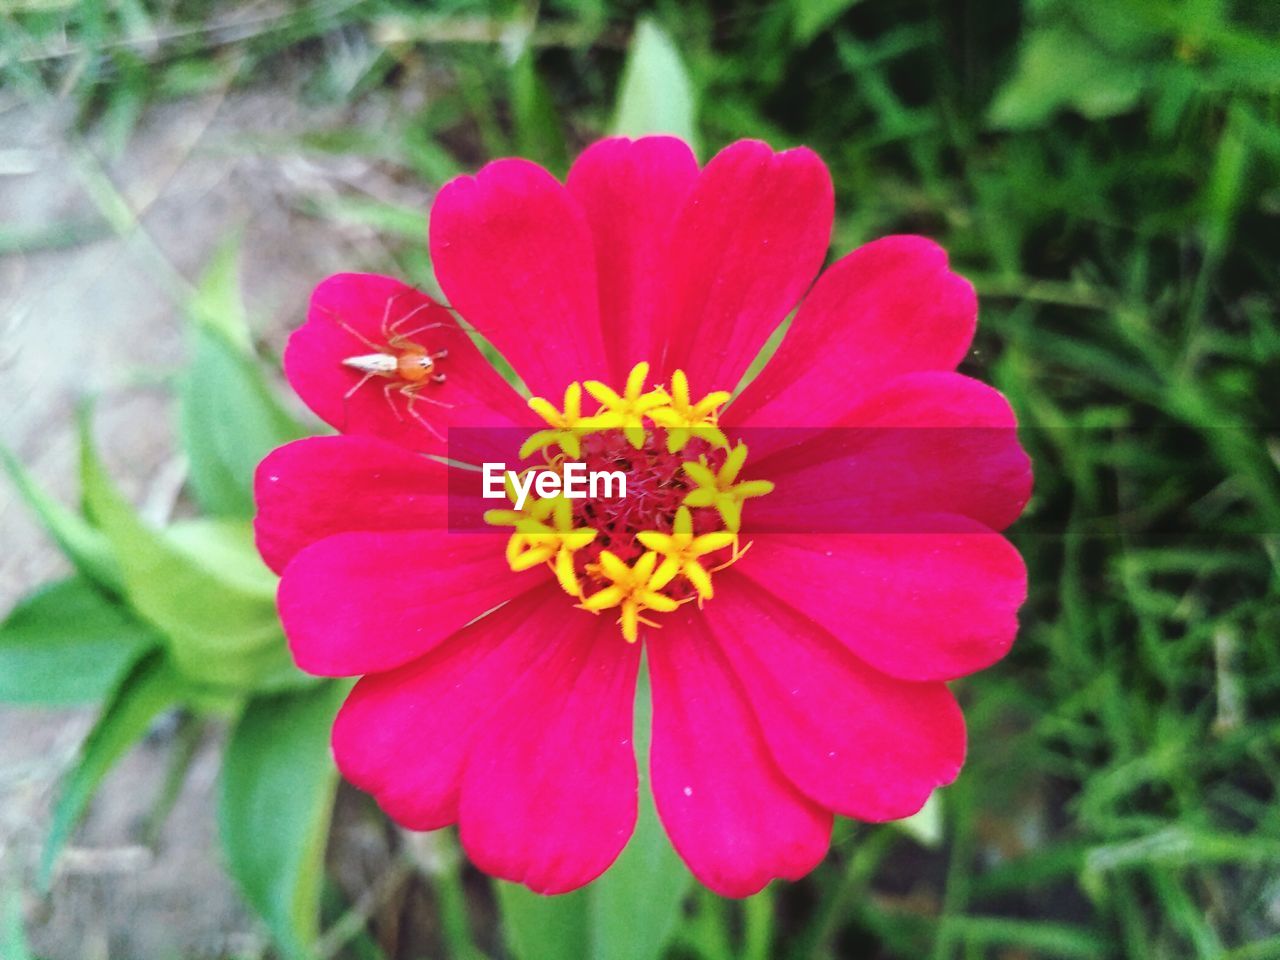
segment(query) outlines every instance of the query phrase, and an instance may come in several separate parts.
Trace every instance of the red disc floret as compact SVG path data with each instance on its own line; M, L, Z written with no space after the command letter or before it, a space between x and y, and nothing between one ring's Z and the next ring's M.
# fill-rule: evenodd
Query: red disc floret
M667 432L660 427L647 430L644 442L638 450L621 431L610 430L583 436L581 443L581 460L589 471L621 471L626 477L626 496L613 499L586 499L573 501L574 526L598 530L597 538L574 557L580 573L597 562L601 551L608 550L630 565L646 551L636 536L643 531L671 532L676 514L694 484L683 469L683 463L704 457L713 470L724 463L725 451L699 438L691 438L679 453L668 452ZM723 528L715 509L698 508L691 510L695 535ZM684 581L672 584L664 591L680 600L693 592Z

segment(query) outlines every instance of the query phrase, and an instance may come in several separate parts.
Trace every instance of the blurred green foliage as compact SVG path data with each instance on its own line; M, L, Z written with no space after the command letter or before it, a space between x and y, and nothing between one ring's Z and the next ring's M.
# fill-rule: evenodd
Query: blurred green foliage
M82 129L108 152L123 153L138 120L153 102L265 82L285 60L306 70L308 98L338 105L430 88L376 129L320 128L294 142L244 147L359 156L408 181L434 185L497 154L522 153L561 173L577 148L605 131L659 128L696 133L703 157L739 136L815 147L832 168L839 204L833 255L888 232L921 232L939 239L980 292L983 322L967 369L995 383L1012 400L1037 469L1037 496L1013 535L1029 564L1032 590L1019 643L1002 665L957 685L970 721L970 760L962 778L942 794L938 843L892 828L841 823L831 857L809 879L736 904L694 889L665 949L669 958L898 957L1266 958L1280 956L1280 352L1280 6L1268 0L965 0L791 0L769 3L548 0L543 4L345 0L242 10L228 3L20 2L0 6L0 72L28 97L73 100ZM120 637L97 679L72 670L54 702L113 693L68 789L72 807L112 744L139 725L113 708L123 689L147 682L157 663L223 663L216 677L189 668L176 697L198 713L241 711L226 809L262 810L249 775L273 744L264 698L297 698L296 710L320 713L321 688L288 689L271 670L264 581L234 577L235 635L262 662L213 656L131 582L120 551L138 549L198 583L224 574L192 566L178 534L148 530L106 500L84 517L49 501L9 466L79 574L24 603L0 630L0 666L48 678L59 661ZM193 326L198 364L182 389L194 498L211 513L244 524L251 460L295 429L261 385L249 335L218 326L236 311L227 297L205 296ZM458 924L456 876L434 874L450 956L474 956L479 942L528 960L590 953L590 936L637 937L625 919L522 917L528 899L500 894L510 927L497 942L480 928L493 896L470 887L472 922ZM360 265L400 272L431 288L420 211L357 194L317 197L308 211L320 221L360 221L383 234L390 262ZM316 930L297 918L297 868L233 855L231 867L288 952L305 952ZM79 241L99 228L79 222L0 234L3 251ZM47 596L57 590L85 610L82 635L68 633ZM249 446L230 443L208 412L216 399L230 404ZM529 935L557 922L587 947ZM99 207L111 228L122 228L110 192L98 183ZM352 956L378 956L376 932L351 944ZM303 809L326 810L320 774ZM48 635L48 648L33 650L33 623Z
M230 873L267 924L283 957L310 958L317 940L323 860L337 775L327 747L328 731L345 687L303 675L290 661L275 609L276 578L259 559L252 540L252 477L257 461L275 446L305 432L279 404L254 347L240 299L237 249L231 240L222 247L188 301L192 359L179 384L180 433L188 460L190 494L209 515L157 527L145 520L117 489L95 449L88 403L80 414L81 508L75 511L46 496L12 455L1 450L3 464L19 492L77 569L76 575L35 591L0 624L0 698L11 703L50 705L101 701L101 711L60 791L37 872L36 885L46 891L53 881L57 860L107 772L165 714L176 710L182 718L165 787L155 799L147 833L152 838L174 802L203 724L232 722L220 793L220 833Z

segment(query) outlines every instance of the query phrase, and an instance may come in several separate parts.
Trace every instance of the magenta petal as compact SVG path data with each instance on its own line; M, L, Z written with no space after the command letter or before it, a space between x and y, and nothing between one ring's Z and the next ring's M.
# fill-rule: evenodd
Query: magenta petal
M733 569L828 630L866 663L896 678L915 681L952 679L990 666L1007 652L1017 632L1017 611L1026 596L1026 569L1018 553L1004 537L957 517L949 522L957 532L945 533L944 518L934 518L933 533L908 533L798 535L761 534Z
M369 274L339 274L325 279L313 292L307 322L291 335L284 356L285 372L294 390L321 419L343 433L375 435L416 451L444 454L449 426L502 427L533 423L523 401L485 359L449 312L415 289L393 278ZM342 360L391 350L388 333L404 336L430 352L448 351L437 367L447 381L427 384L413 401L397 390L400 380L376 376L366 379L364 373L343 364Z
M972 284L950 270L946 253L936 243L919 236L891 236L861 246L824 271L801 306L776 355L726 411L725 421L734 425L797 427L824 426L840 422L866 397L894 377L915 371L953 370L965 356L976 326L977 304Z
M323 676L351 676L391 669L422 655L470 621L510 599L545 582L550 575L544 568L513 574L504 557L504 536L486 533L463 534L432 532L344 533L321 540L298 553L284 570L278 594L279 613L295 660L302 670Z
M759 429L743 431L751 443L753 475L775 481L776 492L752 503L747 523L756 530L800 532L898 531L920 529L910 518L934 513L967 516L993 529L1003 529L1018 517L1030 497L1032 478L1030 461L1019 443L1014 416L1005 398L993 388L957 373L931 372L901 376L868 397L848 415L844 425L810 435L803 431Z
M798 148L776 153L759 141L740 141L723 149L704 167L675 224L668 256L671 287L665 308L657 319L660 340L669 344L666 358L655 358L663 375L678 367L686 371L695 394L734 389L761 347L809 287L823 262L829 243L834 211L833 187L824 163L810 149Z
M365 676L354 688L339 713L333 731L334 754L341 772L356 786L373 794L392 818L410 829L434 829L457 821L457 798L464 762L480 722L496 709L530 666L552 645L560 624L538 614L563 597L557 586L546 585L528 592L458 632L429 653L395 670Z
M370 437L310 437L275 449L259 465L255 477L256 516L254 521L257 546L268 566L278 573L299 550L328 536L343 532L436 529L447 525L447 468L441 463L407 452L402 447Z
M632 728L639 645L624 643L611 619L568 609L562 596L544 605L525 627L540 638L546 655L513 680L508 695L478 732L463 775L459 813L461 842L478 868L545 894L564 893L592 881L616 859L633 832L637 811L637 777Z
M488 164L473 177L458 177L440 191L431 210L430 249L439 282L455 309L497 347L535 395L559 399L570 381L592 378L609 379L601 328L593 242L585 216L567 190L542 168L526 160L504 159Z
M663 619L664 628L648 645L653 697L652 781L658 812L677 852L701 882L720 895L742 897L759 891L774 878L798 879L818 864L828 848L832 816L796 790L777 767L763 739L757 720L710 633L701 612L686 610Z
M647 137L633 141L623 138L606 139L593 144L578 157L568 175L567 186L586 214L593 235L599 280L600 314L605 321L604 336L615 384L621 384L634 364L659 358L663 344L656 341L655 319L660 316L663 280L670 272L669 244L674 221L698 174L697 163L687 143L671 137Z
M963 716L950 691L941 683L910 683L890 678L855 658L829 634L742 577L729 573L717 579L717 600L706 609L708 624L746 691L774 757L784 774L812 800L840 814L871 821L897 819L917 812L934 788L952 782L963 764L966 737Z

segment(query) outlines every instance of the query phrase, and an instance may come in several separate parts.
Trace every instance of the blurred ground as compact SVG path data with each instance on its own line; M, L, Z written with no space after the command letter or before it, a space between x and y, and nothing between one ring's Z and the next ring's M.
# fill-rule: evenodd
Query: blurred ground
M399 189L365 161L336 159L325 165L288 153L243 150L243 138L277 137L351 120L350 113L304 107L287 82L267 91L246 91L163 105L148 113L122 155L105 163L85 153L99 146L70 133L67 114L11 105L0 111L0 205L7 227L65 225L69 234L99 234L90 242L0 258L0 317L9 318L0 347L0 438L53 494L70 503L76 495L75 403L83 396L103 394L95 422L102 450L122 486L155 517L170 513L183 472L172 447L172 402L157 386L181 361L183 349L182 287L198 277L213 249L229 232L243 230L244 297L263 337L277 349L318 278L356 260L342 251L375 242L361 228L335 229L318 243L316 221L297 211L297 198L340 189L382 194ZM153 852L135 842L162 787L174 729L163 725L110 775L65 861L52 898L32 919L30 935L39 954L55 958L152 957L183 953L215 955L261 951L261 941L220 868L213 813L218 743L202 742L189 778ZM0 707L0 886L32 871L45 832L56 786L91 721L93 710L54 711ZM65 572L67 565L6 483L0 489L0 610L7 610L28 590ZM105 223L100 205L114 203L108 180L138 224L120 233Z

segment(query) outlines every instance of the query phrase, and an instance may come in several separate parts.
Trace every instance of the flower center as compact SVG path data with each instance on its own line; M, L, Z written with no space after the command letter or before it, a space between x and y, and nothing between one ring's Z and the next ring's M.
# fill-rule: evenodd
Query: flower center
M548 564L579 608L595 613L615 610L626 641L637 641L639 625L660 626L648 614L671 612L687 601L703 602L714 597L713 574L737 561L747 547L739 541L744 501L772 492L772 482L740 479L747 455L745 443L732 444L718 426L719 412L731 395L720 390L692 403L686 376L677 369L669 384L645 390L650 365L641 362L631 372L621 395L599 381L569 384L561 410L543 398L532 398L529 405L548 425L530 436L520 450L521 459L541 453L546 465L532 469L562 472L567 462L583 463L588 474L620 473L626 478L625 494L615 498L528 497L520 509L486 511L486 523L514 528L505 553L513 572ZM599 408L583 416L583 387Z

